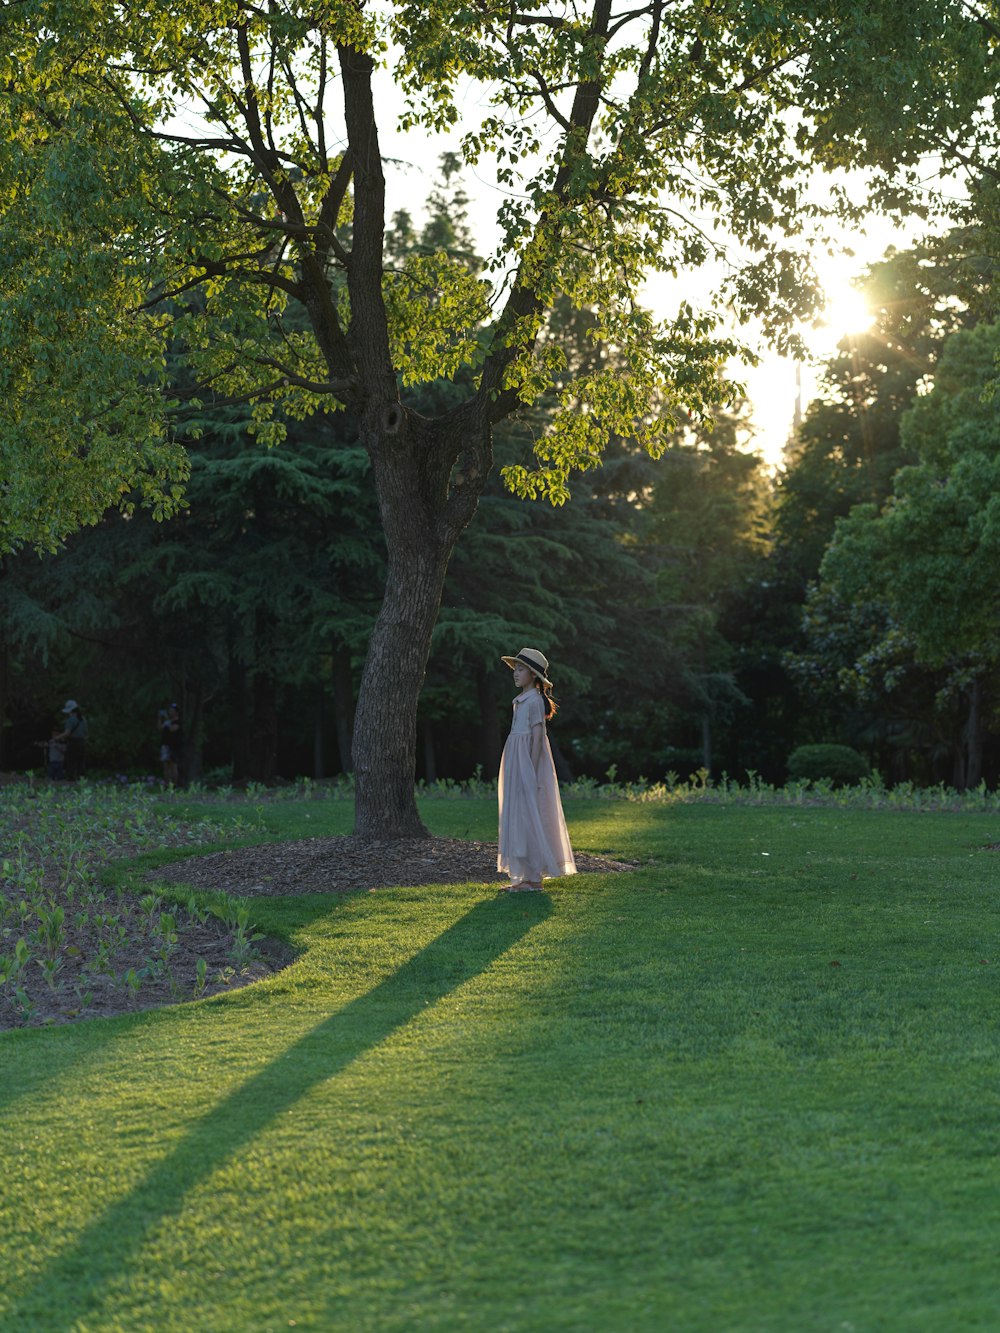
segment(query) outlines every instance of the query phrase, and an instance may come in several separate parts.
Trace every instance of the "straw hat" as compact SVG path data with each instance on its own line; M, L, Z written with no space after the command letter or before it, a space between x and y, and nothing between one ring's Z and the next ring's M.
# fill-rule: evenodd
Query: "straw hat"
M551 687L553 683L547 679L547 672L549 664L547 658L538 650L530 648L524 648L515 656L504 656L500 659L511 669L519 665L527 666L541 681L545 685Z

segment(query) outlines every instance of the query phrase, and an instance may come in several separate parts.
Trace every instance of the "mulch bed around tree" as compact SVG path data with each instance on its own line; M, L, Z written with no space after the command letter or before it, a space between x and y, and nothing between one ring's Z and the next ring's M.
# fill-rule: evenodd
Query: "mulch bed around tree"
M151 881L187 884L198 889L223 891L236 896L272 896L320 893L347 893L388 887L443 883L479 883L505 885L509 879L496 871L497 844L441 838L380 841L347 836L334 836L247 847L194 857L152 870L146 877ZM579 872L607 873L634 870L637 864L580 854L575 857Z

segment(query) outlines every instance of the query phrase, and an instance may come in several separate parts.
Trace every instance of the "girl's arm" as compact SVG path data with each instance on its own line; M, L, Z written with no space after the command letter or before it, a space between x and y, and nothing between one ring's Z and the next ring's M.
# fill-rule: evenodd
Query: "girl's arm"
M538 721L532 725L530 737L530 757L537 776L543 749L543 744L545 731L543 721Z

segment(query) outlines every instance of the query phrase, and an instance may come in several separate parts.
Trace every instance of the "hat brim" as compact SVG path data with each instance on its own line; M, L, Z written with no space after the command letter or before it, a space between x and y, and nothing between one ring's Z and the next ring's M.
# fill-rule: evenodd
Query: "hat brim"
M552 683L542 671L527 660L517 656L502 656L501 661L513 670L516 666L522 666L527 668L545 685L552 687Z

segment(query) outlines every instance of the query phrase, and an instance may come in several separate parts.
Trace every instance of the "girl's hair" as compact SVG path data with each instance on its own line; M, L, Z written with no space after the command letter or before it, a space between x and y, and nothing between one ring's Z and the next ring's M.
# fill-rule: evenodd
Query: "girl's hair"
M551 720L557 712L558 706L552 694L552 685L545 685L538 677L534 677L533 682L534 688L542 695L543 701L546 707L546 720Z

